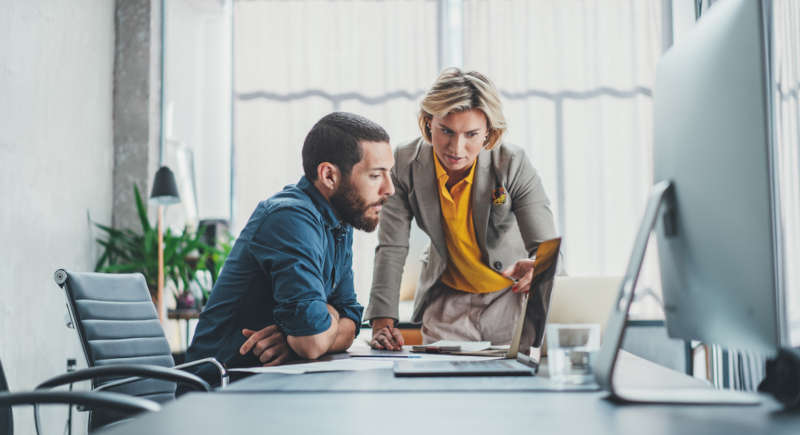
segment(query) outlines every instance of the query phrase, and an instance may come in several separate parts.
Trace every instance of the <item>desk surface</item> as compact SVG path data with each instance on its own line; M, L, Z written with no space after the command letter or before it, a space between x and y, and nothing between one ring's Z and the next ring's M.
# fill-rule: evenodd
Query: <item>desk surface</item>
M376 385L374 391L322 391L313 387L331 383L330 378L342 377L343 373L319 373L312 375L282 375L274 378L276 391L254 391L270 388L267 375L259 375L228 391L207 394L191 393L167 405L158 413L147 414L102 433L112 434L155 434L295 433L349 434L369 431L384 434L407 434L411 426L416 434L479 433L507 433L521 429L545 433L652 434L677 434L694 433L727 434L747 433L800 434L800 412L782 412L780 405L766 397L760 406L621 405L607 400L605 392L555 391L387 391L386 386ZM625 385L676 387L695 387L702 382L627 354L620 361L620 372L624 374ZM295 386L311 384L304 390ZM376 376L360 372L364 376Z
M231 384L224 392L228 393L257 392L448 392L461 391L494 392L505 391L524 392L562 390L577 391L599 391L597 384L583 385L555 386L549 382L546 359L540 366L539 376L491 377L394 377L391 369L382 369L363 371L310 373L302 375L271 373L254 375ZM623 352L618 373L627 373L626 379L617 379L623 386L654 387L688 387L701 388L707 386L704 381L686 376L680 373L652 363L629 353ZM347 358L346 353L332 356L332 359ZM370 351L359 348L361 353ZM444 355L433 355L434 359Z
M266 392L420 392L453 392L457 391L480 392L499 392L503 391L518 392L549 391L554 389L548 378L541 376L513 376L491 377L484 376L456 377L394 377L392 369L376 369L364 371L340 372L331 377L332 373L310 373L301 375L283 374L260 374L235 382L225 389L224 393ZM593 383L589 385L570 386L561 390L599 391L599 387ZM298 376L302 376L302 382L298 382Z
M231 384L225 391L237 393L246 392L422 392L483 391L540 391L550 389L549 378L541 376L486 377L394 377L391 368L358 371L342 371L333 376L327 372L303 374L301 379L292 374L267 373L254 375ZM389 356L400 355L421 357L410 361L432 361L458 358L463 359L482 359L481 357L467 356L458 357L438 354L411 354L408 349L402 352L373 351L366 347L351 349L355 354L338 354L326 357L330 359L347 359L352 355L357 362L382 363L391 367L395 359ZM599 390L596 384L579 387L583 390ZM357 355L379 355L382 358L361 358ZM396 359L403 362L410 360Z

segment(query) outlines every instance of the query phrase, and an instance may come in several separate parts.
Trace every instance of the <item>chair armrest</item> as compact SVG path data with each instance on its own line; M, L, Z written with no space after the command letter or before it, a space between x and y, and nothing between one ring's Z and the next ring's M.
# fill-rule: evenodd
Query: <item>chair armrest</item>
M158 411L162 408L158 403L151 400L118 393L107 392L31 391L30 392L0 393L0 406L10 406L26 404L30 405L41 404L72 404L85 406L91 408L108 408L126 412L140 412L144 411L153 412Z
M171 368L152 365L140 365L117 364L105 366L92 367L60 375L49 379L39 384L35 389L45 389L99 377L122 376L133 376L135 377L110 382L101 386L98 390L133 382L145 378L156 379L181 383L188 385L195 389L208 392L212 389L209 384L201 378L192 374Z
M204 364L210 364L216 367L220 374L220 386L223 388L227 386L229 381L229 377L228 373L226 369L216 358L212 357L207 357L175 366L174 368L182 370L182 369L199 365Z

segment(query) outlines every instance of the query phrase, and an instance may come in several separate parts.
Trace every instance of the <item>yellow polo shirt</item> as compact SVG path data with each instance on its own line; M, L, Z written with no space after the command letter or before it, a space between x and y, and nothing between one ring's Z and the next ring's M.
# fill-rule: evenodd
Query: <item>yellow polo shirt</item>
M434 154L436 177L438 182L440 203L444 222L444 230L448 253L448 262L447 267L441 278L442 283L454 289L472 293L487 293L501 290L511 285L512 281L504 277L486 265L481 260L481 253L476 238L472 210L471 195L476 159L468 175L448 190L446 184L449 178L446 172ZM486 198L487 202L492 199Z

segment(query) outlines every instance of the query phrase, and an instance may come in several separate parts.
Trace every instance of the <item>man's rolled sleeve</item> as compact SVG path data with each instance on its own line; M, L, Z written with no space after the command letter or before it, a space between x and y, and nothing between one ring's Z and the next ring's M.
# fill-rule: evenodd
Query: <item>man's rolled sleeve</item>
M330 328L331 324L331 317L325 302L317 300L303 301L293 304L285 306L277 306L274 311L275 322L286 335L295 336L306 336L318 334L323 332Z
M355 324L355 330L354 337L359 334L364 309L362 305L357 302L353 281L353 276L351 264L346 264L345 267L346 274L339 283L338 287L334 291L328 302L340 313L340 316L350 318Z
M327 299L322 278L322 270L324 250L324 239L323 227L308 210L293 208L285 208L273 212L262 224L249 243L249 249L256 260L267 275L271 276L275 303L273 314L276 323L285 334L293 336L306 336L321 333L327 330L331 324L331 317L327 309Z

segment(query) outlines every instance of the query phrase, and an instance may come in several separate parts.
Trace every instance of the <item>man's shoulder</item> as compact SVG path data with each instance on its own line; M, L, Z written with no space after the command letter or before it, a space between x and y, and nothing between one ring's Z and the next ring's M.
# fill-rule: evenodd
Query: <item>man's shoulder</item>
M302 189L294 185L292 185L268 199L259 204L259 208L263 206L265 219L286 219L299 218L302 220L311 219L315 225L321 225L323 222L322 214L308 194Z
M307 209L312 211L316 209L310 196L301 188L295 184L291 184L284 187L285 188L271 197L261 202L268 211L277 210L287 208Z
M289 224L295 228L303 227L304 223L315 228L321 228L323 221L321 213L315 206L310 197L301 189L295 185L290 185L266 200L260 201L243 230L243 235L252 235L264 228Z

